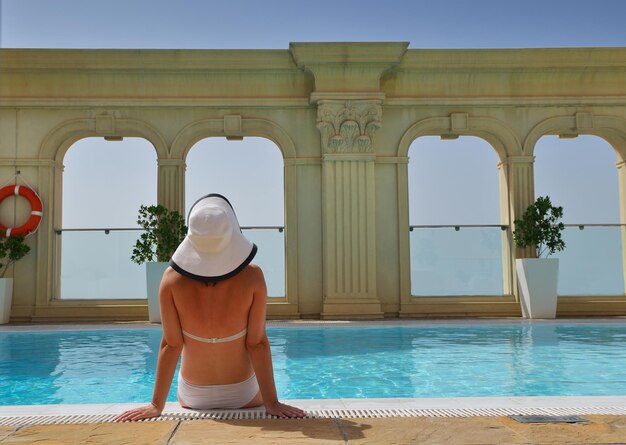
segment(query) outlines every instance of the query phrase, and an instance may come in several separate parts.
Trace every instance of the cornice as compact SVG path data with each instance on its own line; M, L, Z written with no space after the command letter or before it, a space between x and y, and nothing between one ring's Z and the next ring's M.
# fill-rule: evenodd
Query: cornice
M0 52L0 70L31 70L114 71L221 71L244 70L262 70L279 71L298 70L288 50L156 50L138 49L132 50L110 49L10 49L2 48Z
M603 47L601 48L550 48L516 49L417 49L407 50L396 71L413 70L427 71L434 70L460 70L464 71L487 70L491 71L508 70L549 70L626 69L626 47Z
M401 58L407 50L409 42L325 42L321 43L313 42L290 42L289 49L298 67L305 68L311 65L332 64L374 64L395 65L399 63Z

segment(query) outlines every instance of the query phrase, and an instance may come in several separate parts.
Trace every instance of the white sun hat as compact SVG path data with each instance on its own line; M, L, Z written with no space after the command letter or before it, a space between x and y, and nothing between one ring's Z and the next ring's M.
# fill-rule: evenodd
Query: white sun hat
M217 194L209 194L196 201L189 212L188 223L188 233L176 250L170 262L170 266L180 274L187 277L205 282L215 282L227 279L235 275L246 267L252 261L257 251L257 246L244 237L233 209L230 203L224 196Z

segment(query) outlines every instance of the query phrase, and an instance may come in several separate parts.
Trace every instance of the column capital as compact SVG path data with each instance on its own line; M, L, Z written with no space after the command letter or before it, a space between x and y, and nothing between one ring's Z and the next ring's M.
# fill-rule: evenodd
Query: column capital
M160 167L168 166L181 167L185 167L186 165L184 160L182 159L157 159L157 165Z
M535 160L535 156L530 155L532 156L510 156L506 157L503 161L498 164L498 166L507 165L514 165L533 164Z
M373 152L372 142L371 138L374 132L382 127L382 108L380 100L330 100L326 99L318 101L317 126L321 133L322 141L322 148L324 153L368 153Z

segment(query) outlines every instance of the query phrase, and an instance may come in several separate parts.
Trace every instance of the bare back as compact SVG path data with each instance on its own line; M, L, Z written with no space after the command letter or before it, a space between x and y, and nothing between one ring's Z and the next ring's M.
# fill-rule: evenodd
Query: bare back
M166 326L166 317L162 317L164 321L163 330L179 329L181 336L183 330L196 336L207 338L222 338L231 336L249 327L250 310L259 287L265 286L260 269L254 265L248 265L245 269L233 277L215 284L207 284L182 276L169 267L164 274L161 286L170 291L179 322L179 326ZM183 344L181 371L183 378L191 384L210 385L237 383L249 377L253 372L246 344L246 336L223 343L208 343L182 336Z

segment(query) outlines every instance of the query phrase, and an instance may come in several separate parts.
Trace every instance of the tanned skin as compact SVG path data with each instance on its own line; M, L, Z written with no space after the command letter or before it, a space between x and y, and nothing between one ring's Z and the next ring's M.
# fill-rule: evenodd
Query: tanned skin
M156 378L152 401L150 405L126 411L117 417L115 421L129 421L161 416L179 358L182 354L181 372L184 379L191 384L202 385L216 385L238 383L245 380L255 373L261 391L244 408L264 405L268 414L280 417L302 417L306 414L301 409L278 402L274 378L270 347L265 329L266 317L267 289L262 271L257 265L249 265L232 278L212 284L207 284L182 276L169 267L165 272L160 285L159 296L163 334L158 357ZM205 343L183 336L182 328L194 335L207 338L226 337L233 335L247 328L247 335L234 341L222 343ZM184 408L186 401L178 400Z

